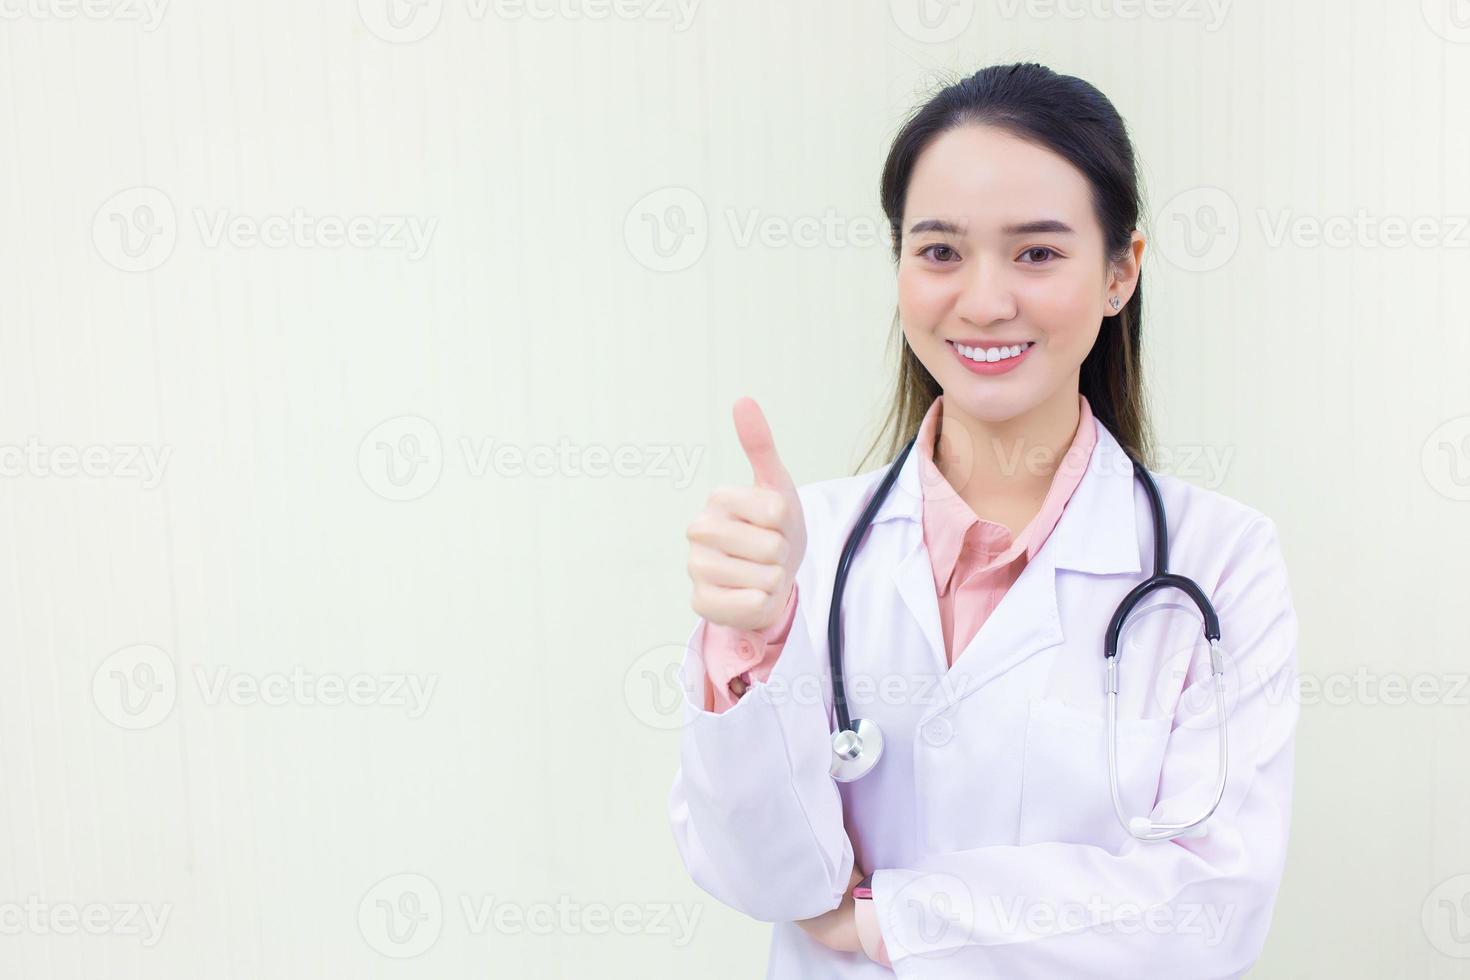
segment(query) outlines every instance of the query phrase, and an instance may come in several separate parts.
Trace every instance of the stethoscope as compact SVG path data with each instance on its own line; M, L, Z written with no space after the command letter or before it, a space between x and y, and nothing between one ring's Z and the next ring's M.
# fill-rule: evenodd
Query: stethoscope
M1228 759L1224 677L1218 616L1211 602L1193 579L1167 572L1168 545L1166 521L1160 494L1149 472L1125 446L1135 477L1142 483L1149 501L1154 528L1153 574L1124 597L1111 618L1104 640L1109 782L1114 810L1119 822L1136 840L1160 841L1182 836L1202 837L1205 823L1216 810L1223 797ZM1165 588L1179 589L1191 598L1203 617L1203 633L1209 644L1219 737L1219 762L1214 798L1208 809L1195 820L1177 823L1156 823L1146 817L1127 818L1123 810L1118 784L1117 747L1118 640L1126 617L1147 594ZM855 554L879 507L888 495L916 439L911 439L891 466L848 537L837 566L828 624L828 640L837 728L832 737L831 776L841 782L853 782L873 770L883 753L883 736L872 719L850 719L842 671L841 604L846 581Z

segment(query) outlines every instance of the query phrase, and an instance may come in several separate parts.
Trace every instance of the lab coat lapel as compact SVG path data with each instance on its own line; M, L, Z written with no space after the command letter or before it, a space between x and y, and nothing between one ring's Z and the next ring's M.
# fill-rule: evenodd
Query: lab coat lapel
M892 574L899 595L927 641L938 670L947 675L945 687L957 701L1027 659L1066 639L1057 599L1056 574L1061 569L1091 574L1135 573L1141 569L1131 463L1116 440L1102 423L1094 418L1098 438L1089 465L1051 534L1004 596L988 620L950 667L944 652L930 556L922 537L922 501L915 453L911 452L888 499L880 508L873 522L902 521L902 556Z
M932 654L937 670L942 674L949 670L945 655L930 553L923 543L921 526L905 529L912 539L907 555L894 567L892 575L898 592L913 618L920 628Z

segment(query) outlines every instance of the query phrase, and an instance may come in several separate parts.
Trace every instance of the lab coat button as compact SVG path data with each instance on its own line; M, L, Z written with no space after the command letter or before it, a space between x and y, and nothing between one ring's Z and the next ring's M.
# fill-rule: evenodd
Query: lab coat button
M928 744L935 747L939 747L948 743L953 738L953 725L948 719L940 717L924 726L922 735Z

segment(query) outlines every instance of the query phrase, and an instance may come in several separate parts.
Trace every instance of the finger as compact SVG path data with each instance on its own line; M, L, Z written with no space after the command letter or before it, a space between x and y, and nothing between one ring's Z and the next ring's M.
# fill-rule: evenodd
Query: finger
M744 589L757 589L771 596L782 583L784 573L780 566L750 561L725 554L703 545L696 544L691 547L689 566L691 574L707 584L721 588Z
M780 530L786 510L781 492L761 487L717 487L711 493L708 499L709 506L731 518L759 527Z
M752 399L747 397L736 400L733 409L734 422L741 445L752 467L756 485L781 490L795 489L791 477L779 458L770 429L758 404Z
M788 552L785 537L777 531L732 518L706 517L692 524L687 535L691 542L704 545L725 554L757 563L778 565L784 562Z

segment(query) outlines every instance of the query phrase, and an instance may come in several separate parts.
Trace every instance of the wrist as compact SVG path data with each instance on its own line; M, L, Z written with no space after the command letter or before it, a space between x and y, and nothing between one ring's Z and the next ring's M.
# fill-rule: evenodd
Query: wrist
M872 896L872 883L873 875L869 874L856 883L850 892L854 900L854 921L860 947L870 959L884 966L892 967L878 921L876 909Z

